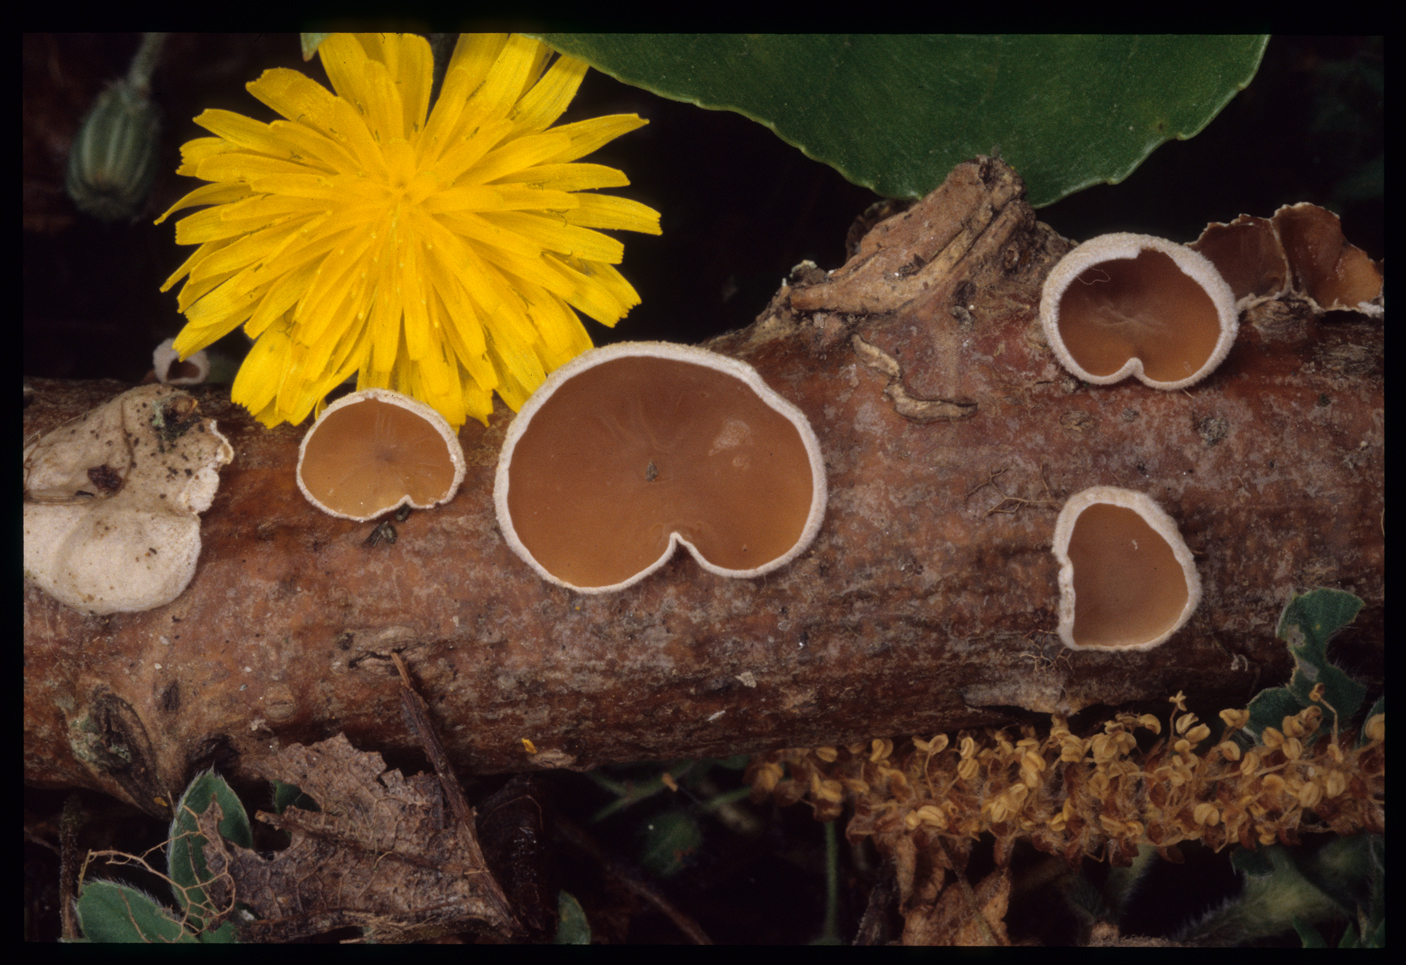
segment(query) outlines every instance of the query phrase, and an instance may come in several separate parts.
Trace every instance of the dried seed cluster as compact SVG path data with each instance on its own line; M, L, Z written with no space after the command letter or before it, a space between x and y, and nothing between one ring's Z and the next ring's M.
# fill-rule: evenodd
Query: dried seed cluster
M754 758L748 773L757 801L769 795L784 805L806 800L819 820L834 820L848 802L855 808L846 833L852 840L869 834L886 854L905 837L962 839L992 833L1001 862L1015 841L1026 837L1038 848L1073 861L1084 855L1127 865L1140 845L1151 844L1176 861L1175 844L1196 839L1217 851L1229 844L1295 843L1298 832L1384 832L1384 714L1368 719L1361 747L1336 732L1306 744L1324 716L1318 705L1282 720L1282 729L1265 728L1260 744L1245 750L1232 736L1249 721L1246 710L1221 711L1226 728L1218 743L1210 744L1211 728L1185 709L1184 695L1176 695L1168 737L1141 753L1135 731L1161 735L1164 723L1152 715L1119 714L1088 738L1071 733L1065 719L1056 715L1045 737L1028 726L1014 742L1007 731L911 738L913 749L897 757L892 739L839 747L782 750Z

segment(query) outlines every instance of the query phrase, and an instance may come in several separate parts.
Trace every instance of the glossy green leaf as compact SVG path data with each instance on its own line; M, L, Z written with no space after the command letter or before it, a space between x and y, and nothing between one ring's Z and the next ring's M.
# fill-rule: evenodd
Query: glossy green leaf
M1262 36L593 35L544 34L541 39L624 82L703 107L732 110L759 121L810 156L836 168L848 179L890 197L920 197L938 186L957 162L996 151L1025 178L1031 203L1039 207L1092 184L1124 180L1160 143L1197 134L1255 74L1267 39Z

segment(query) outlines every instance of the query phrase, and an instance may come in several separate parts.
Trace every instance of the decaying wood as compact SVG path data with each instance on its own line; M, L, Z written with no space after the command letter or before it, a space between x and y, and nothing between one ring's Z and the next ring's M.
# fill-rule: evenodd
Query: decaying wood
M38 785L96 787L162 814L198 765L251 777L278 748L343 732L360 748L394 752L414 746L403 722L393 652L405 658L458 767L488 773L759 750L1006 723L1017 708L1042 712L1161 699L1179 690L1219 706L1241 706L1257 687L1287 674L1287 653L1272 631L1288 594L1326 584L1359 594L1368 604L1349 637L1380 647L1384 590L1383 326L1355 315L1314 317L1290 301L1255 309L1222 369L1187 392L1158 393L1131 379L1115 387L1082 387L1055 364L1036 318L1041 280L1069 244L1035 219L1011 170L984 158L961 166L932 196L867 233L855 258L835 273L798 270L755 324L708 346L754 363L772 386L807 412L823 445L832 497L816 544L792 565L758 580L723 580L681 555L644 582L614 595L584 596L541 582L502 542L490 494L508 411L462 429L469 476L454 503L397 524L398 540L367 543L375 524L332 519L309 506L293 481L300 428L262 429L215 387L195 391L237 451L203 524L204 550L192 585L173 603L149 612L89 618L25 586L25 780ZM1206 597L1190 624L1159 649L1136 655L1066 651L1055 638L1056 565L1048 547L1059 505L1071 493L1101 483L1149 492L1177 518L1200 566ZM23 421L26 438L76 416L125 386L35 380Z

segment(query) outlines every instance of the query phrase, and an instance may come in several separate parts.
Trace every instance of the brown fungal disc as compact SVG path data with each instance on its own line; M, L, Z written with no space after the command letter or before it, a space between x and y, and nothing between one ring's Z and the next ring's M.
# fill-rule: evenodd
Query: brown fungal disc
M1147 495L1114 487L1093 487L1071 497L1061 512L1056 527L1053 550L1060 564L1059 583L1061 593L1059 633L1065 644L1074 649L1143 650L1162 644L1190 618L1200 600L1200 581L1192 557L1171 517Z
M603 592L631 585L663 565L680 543L708 570L726 576L756 576L793 560L812 541L823 517L826 489L818 443L802 412L767 387L755 370L744 363L700 349L664 343L627 343L587 352L556 371L526 403L507 433L496 476L495 499L500 525L511 548L546 579L585 592Z
M367 520L405 504L424 509L452 500L465 474L465 459L456 435L439 412L407 396L387 389L370 389L348 395L329 406L307 433L301 445L298 472L299 487L312 504L332 515L353 520Z
M1186 387L1207 376L1229 353L1239 326L1232 290L1207 258L1181 245L1147 235L1116 233L1089 240L1066 255L1048 276L1042 292L1041 321L1052 349L1066 370L1093 384L1111 384L1132 375L1151 387L1168 390Z

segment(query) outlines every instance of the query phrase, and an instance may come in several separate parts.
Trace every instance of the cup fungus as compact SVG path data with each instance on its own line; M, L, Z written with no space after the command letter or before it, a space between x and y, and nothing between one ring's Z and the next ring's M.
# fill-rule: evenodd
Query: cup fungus
M1096 237L1069 252L1052 270L1043 287L1040 314L1047 340L1061 364L1080 379L1095 384L1112 384L1132 375L1153 388L1168 390L1184 388L1207 376L1229 353L1239 327L1233 292L1209 259L1181 245L1152 236L1118 233Z
M167 338L153 352L153 375L158 382L174 385L194 385L202 383L209 377L210 365L207 353L203 350L194 353L183 361L173 348L174 338Z
M169 603L182 593L194 575L201 547L199 514L210 508L219 484L218 470L233 459L233 449L211 420L199 418L195 398L168 386L154 385L130 390L42 437L24 449L24 577L69 607L93 614L145 611Z
M297 475L298 485L307 499L324 512L345 519L365 521L406 504L423 510L452 500L463 479L466 465L461 445L447 421L434 409L408 396L391 390L374 388L352 393L329 405L306 434L301 444Z
M1381 263L1373 262L1363 250L1345 240L1339 216L1314 204L1284 205L1269 219L1242 214L1230 223L1210 223L1196 241L1188 246L1209 258L1233 288L1240 310L1291 293L1308 299L1321 311L1349 310L1380 318L1385 314L1382 302L1383 278Z
M1063 642L1072 649L1145 650L1160 645L1186 623L1200 601L1201 587L1194 561L1173 519L1148 495L1115 487L1093 487L1072 495L1061 511L1055 528L1053 551L1060 564L1058 579L1061 594L1058 631Z
M704 350L672 343L623 343L586 352L555 371L526 403L507 431L495 478L495 502L500 526L511 548L547 581L590 594L629 587L661 567L682 544L707 571L730 577L754 577L780 568L805 550L818 532L826 504L826 481L818 442L804 414L770 388L751 365Z

